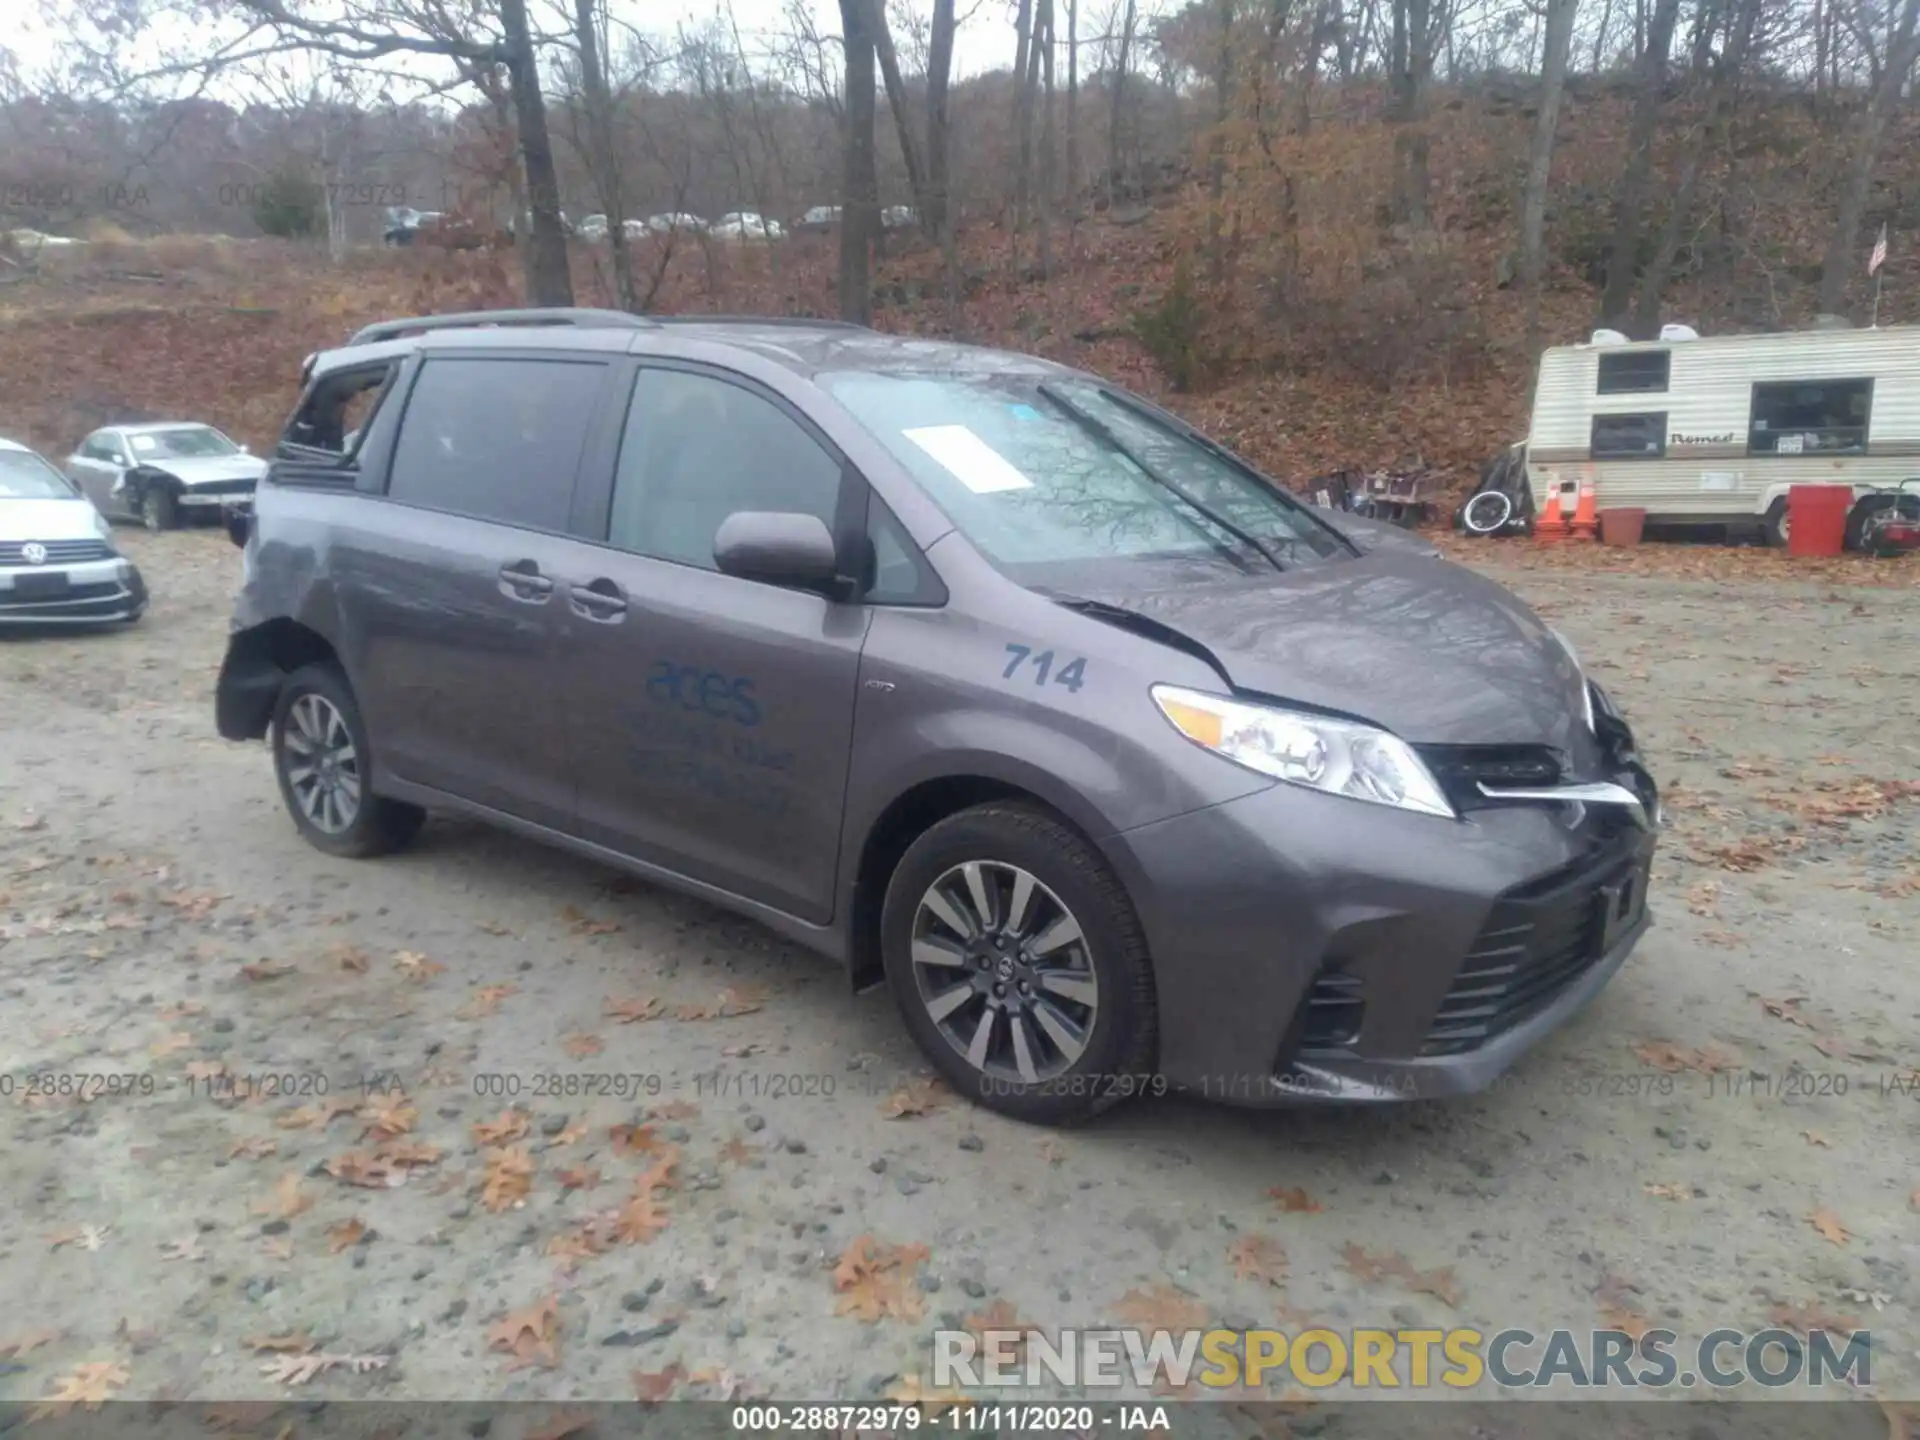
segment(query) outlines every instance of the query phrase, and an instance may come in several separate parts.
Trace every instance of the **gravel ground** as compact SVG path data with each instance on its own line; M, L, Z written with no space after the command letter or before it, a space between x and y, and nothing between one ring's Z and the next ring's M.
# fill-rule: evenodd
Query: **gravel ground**
M210 697L239 557L218 531L126 536L157 597L146 621L123 633L0 639L0 1213L0 1294L34 1299L0 1319L0 1400L41 1398L86 1364L120 1365L124 1398L234 1400L286 1395L264 1366L303 1353L342 1359L296 1394L308 1398L874 1397L925 1377L931 1328L993 1313L1047 1327L1115 1323L1574 1327L1651 1322L1690 1335L1846 1317L1873 1332L1875 1392L1920 1399L1920 968L1916 968L1920 591L1577 575L1534 567L1505 576L1569 634L1636 724L1675 813L1656 873L1655 926L1609 989L1489 1095L1462 1102L1351 1112L1244 1113L1173 1099L1129 1106L1087 1130L1051 1135L951 1102L930 1086L883 993L850 998L837 972L749 924L568 857L458 821L436 821L409 854L372 864L332 860L303 845L282 813L264 751L213 736ZM860 1239L926 1249L897 1316L837 1314L835 1263Z

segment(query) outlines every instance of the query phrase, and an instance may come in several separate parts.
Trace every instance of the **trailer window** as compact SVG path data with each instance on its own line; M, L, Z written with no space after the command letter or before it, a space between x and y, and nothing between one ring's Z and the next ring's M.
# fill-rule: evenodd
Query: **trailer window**
M1590 454L1593 459L1648 459L1661 457L1664 453L1667 417L1665 412L1599 415L1592 419Z
M1599 357L1597 386L1596 393L1603 395L1627 393L1659 393L1668 390L1671 352L1657 351L1605 354Z
M1870 378L1811 382L1760 383L1753 385L1749 443L1749 454L1865 453L1874 383Z

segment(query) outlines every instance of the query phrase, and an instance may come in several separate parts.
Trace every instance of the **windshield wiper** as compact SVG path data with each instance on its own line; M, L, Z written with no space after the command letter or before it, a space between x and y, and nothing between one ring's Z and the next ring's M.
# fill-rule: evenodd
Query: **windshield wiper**
M1198 446L1284 503L1293 505L1303 512L1308 520L1325 531L1357 557L1362 552L1353 540L1335 526L1313 513L1314 508L1268 481L1244 461L1197 430L1182 430L1174 433ZM1162 429L1171 429L1164 419L1136 397L1102 386L1097 391L1106 400Z
M1212 650L1184 632L1140 611L1059 591L1046 586L1030 586L1033 592L1063 607L1191 655L1210 666L1231 690L1232 681L1225 667Z
M1259 554L1279 572L1288 568L1267 544L1199 500L1183 486L1157 471L1122 441L1107 423L1079 407L1049 382L1041 381L1034 388L1084 430L1129 461L1150 479L1170 491L1207 521Z

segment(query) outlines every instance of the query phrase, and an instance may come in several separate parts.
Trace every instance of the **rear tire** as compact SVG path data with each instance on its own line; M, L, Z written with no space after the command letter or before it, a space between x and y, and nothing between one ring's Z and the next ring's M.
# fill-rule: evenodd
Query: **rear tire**
M1859 501L1849 512L1845 527L1845 548L1850 551L1857 551L1863 548L1869 524L1891 510L1901 519L1920 521L1920 496L1870 495Z
M401 849L415 837L426 816L421 808L375 795L371 788L370 748L363 719L346 678L333 664L320 663L297 670L283 682L273 713L269 737L276 775L285 805L302 837L320 851L347 858L368 858Z
M1485 490L1477 493L1468 499L1461 512L1463 529L1469 534L1485 537L1497 534L1512 521L1515 503L1510 495L1496 490Z
M1145 938L1130 899L1101 854L1078 832L1038 806L996 801L957 813L931 827L905 852L890 881L881 916L881 958L907 1028L932 1064L957 1092L1018 1121L1057 1126L1081 1122L1150 1087L1157 1042L1157 1003Z
M1791 524L1786 496L1775 500L1766 512L1762 527L1764 541L1770 548L1785 548L1789 545Z

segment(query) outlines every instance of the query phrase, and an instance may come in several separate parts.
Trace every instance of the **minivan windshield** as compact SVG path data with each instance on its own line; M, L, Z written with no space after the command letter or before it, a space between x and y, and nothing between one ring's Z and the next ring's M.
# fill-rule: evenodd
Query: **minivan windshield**
M820 382L915 475L960 531L994 562L1019 578L1023 569L1079 562L1208 558L1244 571L1266 572L1353 555L1351 547L1307 508L1223 452L1183 434L1129 394L1088 379L1011 375L842 372L821 375Z
M0 450L0 501L15 499L39 500L50 499L71 500L77 498L75 489L60 472L38 455L25 450Z
M238 447L224 435L210 427L196 426L132 433L127 437L136 455L142 459L219 457L238 454Z

